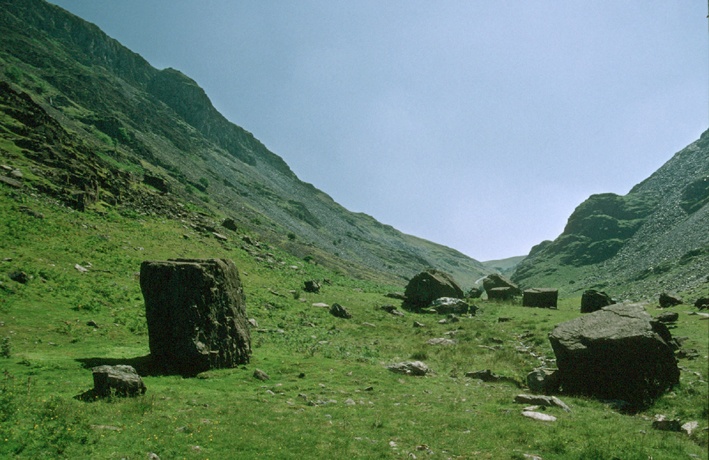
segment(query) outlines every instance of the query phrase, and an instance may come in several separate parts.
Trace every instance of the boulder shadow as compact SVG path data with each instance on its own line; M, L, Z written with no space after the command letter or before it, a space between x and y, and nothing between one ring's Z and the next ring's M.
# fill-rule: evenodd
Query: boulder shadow
M179 375L183 377L194 377L197 373L187 372L179 372L169 366L154 359L149 353L148 355L131 358L114 358L100 357L82 358L76 359L84 368L89 369L103 365L131 365L141 377L146 377L174 375Z

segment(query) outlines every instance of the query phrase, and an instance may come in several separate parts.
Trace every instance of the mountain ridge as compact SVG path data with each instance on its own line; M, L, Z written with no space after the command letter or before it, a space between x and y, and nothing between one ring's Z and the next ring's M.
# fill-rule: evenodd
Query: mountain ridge
M299 180L284 160L270 151L248 131L230 122L215 109L204 90L192 79L175 69L155 69L144 59L105 34L98 28L56 6L40 0L20 1L2 0L0 70L12 88L28 95L67 131L89 146L90 153L107 161L101 169L116 168L129 173L130 189L148 193L137 185L149 179L164 186L151 201L167 196L183 204L192 201L210 210L212 221L231 216L244 232L257 232L261 238L322 263L331 265L360 276L372 276L374 272L402 281L425 269L433 267L449 272L463 285L469 285L488 270L479 262L455 250L400 232L364 214L350 212L312 185ZM14 136L7 135L8 154L17 149ZM111 199L107 206L120 206L119 199Z

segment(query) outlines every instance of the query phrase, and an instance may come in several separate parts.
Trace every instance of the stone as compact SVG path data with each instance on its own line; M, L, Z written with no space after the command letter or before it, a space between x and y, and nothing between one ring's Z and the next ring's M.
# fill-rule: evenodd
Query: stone
M228 241L228 237L220 233L216 232L212 232L212 235L217 239L224 242Z
M557 420L557 418L551 415L533 411L523 411L522 414L523 416L534 419L535 420L547 422L553 422Z
M549 288L531 288L523 291L522 305L526 307L551 308L557 309L558 294L558 290Z
M557 369L549 369L537 368L528 374L526 378L528 388L532 391L547 394L553 393L558 391L560 385L558 373Z
M488 300L504 301L513 299L515 295L514 293L516 291L510 287L495 287L497 288L492 288L486 291L488 295Z
M392 364L387 367L391 372L414 376L424 376L428 374L430 370L426 364L420 361L409 361L407 362L403 362Z
M18 283L22 284L26 284L30 281L30 277L26 272L22 271L16 271L9 274L8 277L12 280Z
M659 297L659 303L661 308L667 308L682 304L683 303L682 299L672 295L665 293L661 293Z
M236 232L238 228L236 221L232 218L227 218L222 222L221 226L229 230Z
M405 291L406 300L402 304L402 308L413 311L418 311L429 306L435 300L442 297L464 298L464 294L462 290L452 277L446 273L438 270L430 269L414 276L407 285Z
M468 298L477 299L481 298L482 294L484 293L484 289L480 287L473 287L467 292L466 297Z
M352 316L346 308L337 303L335 303L330 307L329 312L330 314L336 317L344 319L350 319L353 317Z
M664 415L656 415L654 421L653 419L652 428L662 431L667 431L678 432L682 431L682 425L680 420L676 419L669 419Z
M709 297L704 297L696 300L694 304L695 307L701 310L705 309L709 309Z
M677 321L680 315L676 312L664 312L657 316L655 320L665 323L672 323Z
M566 404L558 398L554 396L540 395L520 394L515 397L515 402L522 404L530 404L542 406L554 407L558 407L569 413L570 409L567 404Z
M404 316L403 312L399 310L395 306L391 305L384 305L379 308L395 316Z
M446 346L455 345L456 341L451 339L445 338L431 338L433 339L429 339L426 343L430 345L439 345Z
M470 313L474 315L478 308L477 306L472 306L463 300L461 299L449 297L442 297L433 301L430 306L437 314L458 314L460 315Z
M130 397L142 395L146 392L146 388L141 378L133 367L129 365L103 365L92 368L94 384L93 395L100 397L106 397L112 395Z
M681 431L682 431L689 436L691 436L694 431L699 427L699 423L696 421L691 421L685 423L681 425Z
M466 372L465 377L481 380L484 382L492 383L501 382L507 382L512 383L519 386L519 382L509 377L499 375L494 373L488 369L478 371L470 372Z
M416 328L424 328L425 326L425 324L418 321L414 321L413 323L413 327Z
M255 369L253 376L257 379L262 381L266 381L270 379L270 376L265 372L259 369Z
M140 285L145 301L151 355L156 364L167 370L185 374L195 374L214 368L229 368L248 363L251 352L249 323L247 319L244 294L237 268L230 259L175 259L166 261L143 261L140 272Z
M319 293L321 286L319 282L315 280L309 280L304 282L304 289L306 292L315 293Z
M650 404L666 390L679 383L679 371L671 343L674 341L665 325L653 320L639 304L618 304L605 307L600 310L563 323L555 327L548 337L556 357L560 385L564 393L591 396L607 400L623 400L637 410Z
M591 289L586 291L582 294L581 301L581 313L590 313L599 310L604 307L615 303L609 295L604 292Z
M22 182L3 175L0 175L0 183L2 183L11 187L16 188L21 188L23 184L22 183Z
M484 290L488 293L488 300L490 297L490 290L497 288L509 288L510 290L504 292L509 292L511 296L517 296L521 295L521 291L519 287L513 282L511 280L500 274L490 274L483 279L483 286Z

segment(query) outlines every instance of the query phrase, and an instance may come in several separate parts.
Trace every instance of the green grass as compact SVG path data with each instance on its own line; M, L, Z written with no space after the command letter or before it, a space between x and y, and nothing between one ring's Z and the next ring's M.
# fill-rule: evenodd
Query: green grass
M241 248L241 236L227 231L228 243L197 233L181 222L151 217L126 217L115 211L78 213L49 200L0 189L0 298L0 336L3 340L0 368L0 458L144 458L152 451L164 459L269 458L454 458L522 459L528 453L547 459L648 459L707 458L707 383L707 322L687 314L692 308L685 305L674 308L682 315L673 335L688 337L684 347L698 349L701 358L682 361L681 384L642 414L624 416L598 400L561 396L573 411L546 410L559 419L551 425L523 418L513 396L523 391L510 383L486 383L464 377L466 372L484 369L522 381L529 370L554 357L546 336L557 323L579 316L579 298L562 299L559 310L526 309L516 304L479 302L479 315L440 325L438 316L410 314L398 318L378 308L393 301L382 294L404 289L346 277L268 246L254 255ZM149 390L143 397L82 402L74 398L92 386L90 366L102 362L139 364L149 352L143 305L137 275L141 261L178 257L226 257L236 261L247 296L247 314L258 321L259 330L252 330L252 362L239 368L207 371L194 378L148 375L143 378ZM701 423L693 439L683 434L654 431L650 426L655 412ZM406 377L389 372L385 365L408 359L422 359L434 372L428 377ZM350 321L334 318L313 302L342 303L354 316ZM329 279L319 294L303 293L302 282L308 279ZM458 341L453 347L426 345L427 339L446 336ZM11 281L6 275L19 269L32 276L26 285ZM263 369L271 378L265 382L253 378L254 369ZM44 214L44 220L19 211L22 205ZM86 274L74 269L75 263L90 268ZM427 325L414 329L413 320Z

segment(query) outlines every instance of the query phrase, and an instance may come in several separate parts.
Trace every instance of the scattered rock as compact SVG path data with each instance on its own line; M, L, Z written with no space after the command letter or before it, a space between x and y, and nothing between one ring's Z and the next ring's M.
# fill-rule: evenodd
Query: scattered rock
M667 308L682 304L682 299L672 295L665 293L661 293L659 297L659 303L661 308Z
M212 235L217 239L224 242L228 241L228 237L220 233L216 232L212 232Z
M270 379L270 376L265 372L259 369L255 369L253 376L255 378L262 381L266 381Z
M88 326L93 327L97 329L99 328L98 324L93 320L89 320L86 324Z
M682 425L680 420L676 419L669 419L664 415L656 415L654 420L652 424L652 428L662 431L669 431L678 432L682 431Z
M508 317L498 317L497 321L498 323L502 323L512 321L512 318Z
M383 310L395 316L404 316L404 313L401 311L396 307L392 305L386 305L379 307Z
M18 283L22 284L26 284L30 281L30 277L26 272L22 271L16 271L9 274L8 277L12 280Z
M605 399L626 401L635 408L640 408L652 402L667 389L679 382L679 371L673 351L671 334L664 324L654 321L638 304L618 304L605 307L600 310L558 325L548 336L555 354L560 384L565 393L587 395Z
M40 212L34 210L28 207L24 206L19 206L19 211L32 217L39 219L44 219L44 214Z
M330 308L330 305L326 303L320 302L316 303L313 303L312 305L313 307L322 308Z
M424 325L423 323L416 321L413 322L413 327L416 328L421 328L425 327L425 323Z
M367 322L363 322L362 325L363 326L369 327L371 328L375 328L376 326L375 324Z
M691 421L685 423L681 425L681 430L689 436L691 436L694 431L699 427L699 423L696 421Z
M557 418L551 415L546 414L538 412L530 411L523 411L522 414L523 416L534 419L535 420L547 422L554 422L558 419Z
M582 294L581 303L581 313L590 313L599 310L604 307L615 303L611 297L604 292L591 289L586 291Z
M562 401L558 398L554 396L538 395L520 394L515 397L515 402L522 404L532 404L542 406L554 407L558 407L568 412L570 411L570 408Z
M449 297L442 297L433 301L430 306L437 314L456 314L461 315L470 313L474 315L478 308L477 306L472 306L463 300L461 299Z
M429 306L435 300L442 297L449 297L460 298L464 297L463 291L451 276L438 270L431 269L416 275L410 280L405 289L405 298L402 307L407 310L418 311Z
M488 294L488 299L490 299L490 291L494 289L503 288L508 288L503 291L496 291L496 293L507 293L510 297L522 295L519 287L513 282L511 280L500 274L490 274L483 279L483 288ZM492 298L498 298L497 296Z
M549 308L557 309L558 295L558 289L544 288L533 288L524 290L523 294L522 305L526 307Z
M547 394L554 393L559 390L560 383L557 369L551 369L537 368L528 374L526 379L527 381L527 385L531 391Z
M694 304L695 307L701 310L705 309L709 309L709 297L704 297L696 300Z
M486 370L483 370L465 373L465 377L481 380L485 382L495 383L496 382L507 382L515 384L516 386L520 386L518 382L514 379L509 377L497 375L487 368Z
M433 339L429 339L426 343L430 345L441 345L446 346L455 345L456 341L451 339L445 338L431 338Z
M304 282L304 289L306 292L315 293L319 293L321 286L319 282L315 280L309 280Z
M254 328L258 328L258 324L255 318L249 318L248 321L249 325Z
M85 273L89 271L86 267L83 267L83 266L79 264L75 264L74 268L81 273Z
M18 180L2 175L0 175L0 183L2 183L11 187L16 188L21 188L22 186L22 182Z
M386 297L398 300L402 300L402 301L406 300L406 297L404 293L395 292L393 293L389 293L385 294Z
M236 232L238 228L236 222L233 218L227 218L222 222L221 226L229 230Z
M672 323L677 321L680 315L676 312L664 312L657 316L655 320L665 323Z
M414 376L424 376L431 372L426 364L420 361L409 361L407 362L403 362L392 364L386 368L395 373L397 373Z
M166 369L187 374L195 374L214 368L228 368L249 362L251 351L250 334L245 307L245 300L237 268L230 259L176 259L165 261L146 261L141 264L140 285L145 300L150 352L155 362Z
M124 396L137 396L146 393L146 388L141 378L133 367L128 365L117 365L113 366L107 365L103 365L92 368L94 382L93 395L100 397L106 397L111 395Z
M344 319L351 319L352 315L350 314L346 308L337 303L335 303L330 307L329 312L330 314L336 317Z

